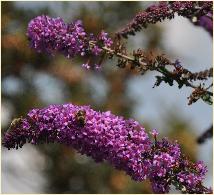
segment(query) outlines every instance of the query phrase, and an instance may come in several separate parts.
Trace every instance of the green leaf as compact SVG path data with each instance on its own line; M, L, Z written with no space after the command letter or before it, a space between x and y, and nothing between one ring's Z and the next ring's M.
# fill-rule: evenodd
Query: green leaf
M212 96L209 94L207 93L203 95L202 94L201 98L204 102L210 105L214 104L213 103Z

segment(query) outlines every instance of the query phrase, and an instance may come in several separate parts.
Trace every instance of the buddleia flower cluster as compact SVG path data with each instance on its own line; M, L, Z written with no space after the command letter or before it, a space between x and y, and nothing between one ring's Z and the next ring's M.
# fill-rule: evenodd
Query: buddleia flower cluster
M31 47L35 49L38 53L46 53L52 55L56 53L60 53L69 58L73 58L77 56L88 56L93 55L97 56L102 54L101 46L109 47L113 44L112 40L109 38L107 33L103 31L97 36L90 34L88 35L85 31L81 20L74 21L68 24L64 22L62 18L58 17L56 18L52 18L43 14L42 16L38 16L30 21L28 25L27 34ZM88 62L85 64L83 64L83 67L90 68L95 66ZM90 45L90 41L94 43L93 45ZM101 65L96 65L95 68L100 66Z
M166 2L168 1L165 1L154 4L149 7L144 11L139 12L129 24L118 32L118 36L121 36L127 39L129 35L135 35L135 33L139 31L143 28L145 28L150 24L154 24L158 22L162 22L163 20L168 19L170 20L174 18L177 13L179 15L177 16L182 16L189 19L192 23L196 25L201 26L210 33L211 37L212 36L213 30L213 2L211 1L172 1Z
M105 112L94 111L90 106L79 106L71 104L65 104L63 105L51 105L42 109L34 109L29 112L26 117L22 117L14 120L9 129L5 134L3 140L3 146L9 149L22 147L26 143L37 144L54 142L66 145L75 149L80 153L91 157L97 162L108 161L113 167L124 171L136 181L142 181L146 179L150 180L154 193L165 193L169 192L171 183L178 189L185 193L212 193L212 190L203 186L202 182L207 171L206 167L202 162L194 163L190 162L181 152L178 143L174 142L170 142L165 138L159 141L157 139L158 132L154 129L151 133L153 137L152 139L141 124L132 119L126 119L120 116L116 116L109 111Z

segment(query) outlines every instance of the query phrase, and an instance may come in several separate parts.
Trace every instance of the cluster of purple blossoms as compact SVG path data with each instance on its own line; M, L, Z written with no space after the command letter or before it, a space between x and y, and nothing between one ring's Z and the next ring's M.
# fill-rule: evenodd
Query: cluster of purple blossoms
M81 56L100 55L102 51L102 47L111 47L113 42L108 36L108 34L103 31L96 38L92 33L89 37L83 28L82 21L78 20L74 22L67 24L62 19L58 17L56 18L52 18L48 16L43 15L35 18L30 21L28 25L27 35L30 41L30 45L38 52L42 52L47 53L53 55L58 52L64 55L68 58L72 58L79 55ZM84 65L84 67L89 68L93 66L88 63ZM94 44L92 47L90 44L92 40Z
M156 139L157 133L153 131L155 142L147 152L142 155L144 159L147 159L147 164L149 168L148 176L152 184L152 188L155 193L165 193L169 192L170 188L170 186L173 181L172 179L175 174L174 170L178 165L179 159L181 158L181 154L179 145L176 143L170 143L167 139L163 139L160 141L156 141Z
M16 119L11 125L9 129L6 133L3 140L3 146L9 149L21 147L28 142L34 144L55 142L67 145L75 149L82 154L85 154L91 157L97 162L107 161L117 169L123 170L135 180L140 181L147 179L151 181L154 192L159 193L165 193L169 191L169 185L177 182L186 187L188 194L189 184L195 188L192 189L195 193L199 192L208 193L212 191L202 186L202 181L206 172L205 168L201 162L197 164L192 163L191 168L186 169L187 164L190 167L190 164L184 163L182 157L178 143L170 143L167 139L151 141L143 126L136 121L132 119L127 120L120 116L113 115L110 111L104 112L99 112L95 111L88 106L78 106L71 104L65 104L63 105L52 105L43 109L34 109L29 112L25 118ZM194 184L186 183L182 183L188 177L190 181L194 180ZM158 132L155 130L151 132L156 137Z
M176 13L180 16L186 17L187 18L196 25L199 25L203 27L212 35L212 28L213 24L212 23L212 18L209 16L212 16L213 8L213 2L211 1L173 1L165 2L165 1L149 7L146 10L141 12L137 14L133 20L123 29L117 33L120 36L122 36L127 39L128 35L135 35L135 32L139 31L143 28L146 28L148 24L154 24L158 22L160 22L166 19L170 19L174 18Z
M200 17L197 23L197 25L200 25L201 26L209 32L212 37L213 35L213 14L212 12L208 12L207 14Z
M207 172L208 171L206 166L204 165L202 161L198 161L198 162L194 164L187 160L186 160L182 162L185 169L177 174L177 178L180 183L183 184L190 193L194 193L194 189L195 189L199 192L202 193L202 191L198 189L198 183L200 183L204 178L205 180L205 175ZM194 169L194 171L192 172L189 170Z
M47 16L42 15L44 16L39 16L31 20L28 25L28 29L27 36L28 36L31 43L31 47L35 49L36 51L40 52L44 52L50 54L54 54L55 52L59 52L63 53L66 57L71 58L79 54L85 55L84 54L86 48L85 43L86 34L83 29L81 21L77 21L74 23L69 24L65 24L63 20L60 18L51 18Z
M110 48L113 43L112 39L108 37L108 33L101 31L101 33L96 37L92 34L90 34L90 38L89 45L90 49L88 50L92 55L96 56L100 56L102 54L103 50L102 48L105 47ZM88 60L88 62L82 65L84 68L89 69L93 66L93 64L90 63L90 60ZM101 68L102 56L101 59L99 63L95 64L94 66L98 71Z

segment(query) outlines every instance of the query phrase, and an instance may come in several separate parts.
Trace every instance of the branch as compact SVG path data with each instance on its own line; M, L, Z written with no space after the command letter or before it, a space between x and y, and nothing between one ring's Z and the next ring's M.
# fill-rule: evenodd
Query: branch
M194 99L191 95L189 98L190 100L189 105L194 102L195 102L200 98L209 104L212 104L212 100L211 96L213 96L212 92L208 91L209 88L205 89L200 86L202 85L196 86L189 81L193 80L197 80L207 79L207 77L212 77L212 68L209 70L202 71L198 73L191 73L189 70L185 69L181 66L179 60L174 63L171 62L166 58L162 55L160 56L156 56L153 60L149 59L145 55L142 50L138 50L136 54L135 50L133 53L134 57L131 57L126 54L126 51L122 51L122 45L119 44L113 49L104 46L100 47L111 57L115 56L119 58L118 62L119 66L123 68L130 64L132 69L137 68L142 75L148 70L152 71L156 71L162 74L162 77L156 75L157 81L154 86L159 86L163 80L171 86L173 85L173 81L177 82L179 89L184 85L188 87L193 88L195 95L197 91L197 98L194 94ZM96 46L96 41L90 41L89 44L92 48ZM175 68L173 72L168 70L165 66L172 66ZM201 93L198 93L199 89Z
M197 138L197 142L200 144L204 143L207 139L213 137L213 125L211 126Z
M117 36L120 37L128 38L129 35L135 35L135 32L139 31L143 28L146 28L148 24L154 24L158 22L160 22L166 19L170 19L174 18L176 12L179 16L182 16L190 19L195 25L199 25L205 28L210 34L212 37L212 30L213 32L212 23L212 19L209 18L212 17L213 2L211 1L203 1L205 2L199 1L173 1L171 2L161 2L157 5L153 5L149 7L144 11L141 12L137 14L131 22L123 29L118 32L117 31Z

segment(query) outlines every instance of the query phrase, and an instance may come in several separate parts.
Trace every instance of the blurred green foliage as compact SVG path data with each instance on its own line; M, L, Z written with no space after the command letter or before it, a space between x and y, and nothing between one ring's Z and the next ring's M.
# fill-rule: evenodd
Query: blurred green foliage
M127 70L114 69L113 62L105 62L104 72L98 73L91 71L87 72L81 68L82 59L68 60L59 55L52 57L36 53L29 47L26 32L27 25L30 20L37 15L46 14L56 17L51 9L45 6L32 9L17 7L15 2L2 2L2 79L3 83L12 78L16 81L22 84L17 93L9 93L7 88L2 88L2 103L9 103L12 107L13 112L11 118L26 114L31 108L45 106L51 103L56 103L71 102L75 104L90 104L94 109L101 110L110 110L115 114L121 115L125 117L132 117L133 101L129 99L126 93L127 82L135 75ZM45 156L46 162L44 169L47 180L47 185L43 193L152 193L151 188L147 181L139 183L133 181L121 171L114 170L111 166L105 163L99 164L94 163L91 159L80 155L70 148L56 144L38 146L37 149ZM77 18L83 20L87 32L99 33L103 28L112 35L130 20L144 6L139 2L93 2L93 9L89 9L91 3L61 2L60 4L67 14L74 4L79 4L78 11L74 16L66 16L72 20ZM195 149L194 138L187 121L179 120L175 117L169 117L166 122L170 137L175 138L182 142L182 148L195 160ZM46 91L39 92L38 87L35 83L34 79L38 77L38 82L42 85L47 85L46 88L54 84L49 80L44 83L40 74L48 78L52 78L63 85L53 87L60 88L58 93L64 98L55 102L45 101L41 96L49 95L48 97L55 96ZM161 29L153 25L152 30L146 30L148 43L145 49L152 50L160 45ZM2 133L6 130L9 124L2 125ZM149 130L149 124L144 121L145 127ZM101 82L101 86L96 87L94 83ZM102 84L106 84L107 90ZM165 115L169 116L170 112Z

